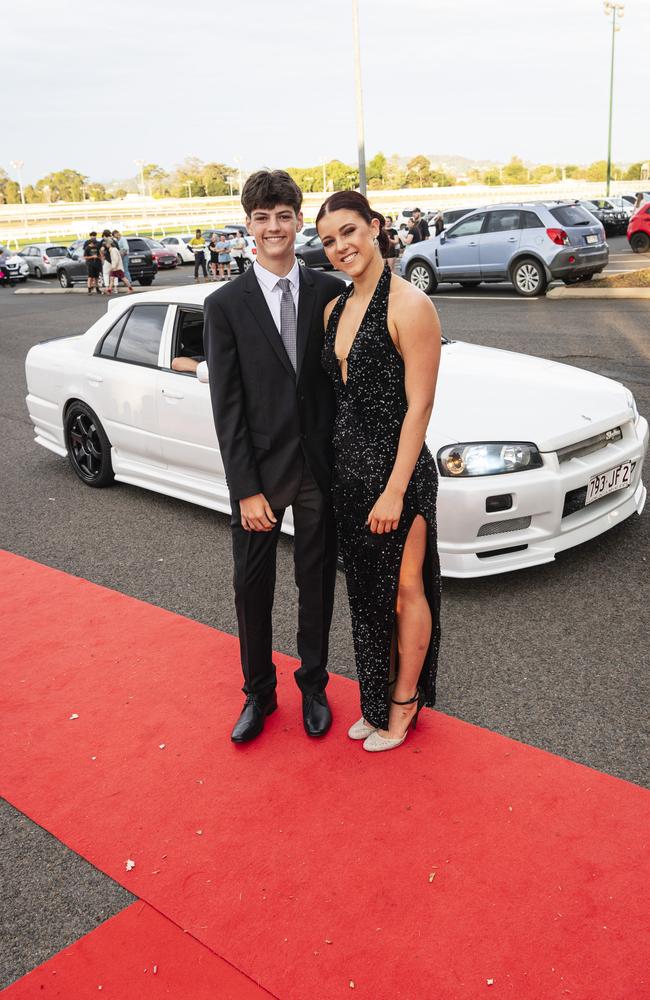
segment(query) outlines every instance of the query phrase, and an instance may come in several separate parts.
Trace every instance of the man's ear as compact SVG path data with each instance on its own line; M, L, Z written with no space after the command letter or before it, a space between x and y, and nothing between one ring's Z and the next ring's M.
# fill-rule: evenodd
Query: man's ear
M245 222L248 234L252 236L251 230L250 225L251 227L251 219L247 214L245 217Z
M304 223L304 219L302 209L297 214L297 220L296 231L299 232L302 230Z

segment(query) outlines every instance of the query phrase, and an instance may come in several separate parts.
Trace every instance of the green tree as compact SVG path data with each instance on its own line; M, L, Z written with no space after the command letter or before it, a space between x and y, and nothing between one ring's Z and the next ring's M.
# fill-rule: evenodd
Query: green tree
M407 162L406 182L406 186L416 188L432 186L433 178L430 162L426 156L419 154Z
M232 176L234 172L232 168L222 163L213 162L204 165L200 175L200 181L209 197L221 196L229 194L230 188L227 179L228 176Z
M607 174L607 164L605 160L592 162L587 168L585 174L586 179L593 182L601 182L606 180Z
M47 197L49 188L49 200L53 202L60 201L74 202L83 200L83 189L89 178L76 171L68 168L63 170L51 173L37 181L35 188Z
M565 177L569 179L582 179L585 175L585 169L577 165L571 164L564 167Z
M501 174L498 168L494 168L483 173L482 178L482 183L491 186L497 186L502 184Z
M367 171L367 176L369 184L373 181L379 181L379 187L383 186L385 180L387 165L387 158L383 153L379 152L369 161Z
M503 169L502 177L503 183L510 184L526 184L528 181L528 171L521 158L513 155L510 161Z
M328 182L331 182L334 190L355 190L359 185L359 172L357 167L346 164L338 160L331 160L326 166Z
M531 182L539 184L551 183L558 179L558 172L555 166L550 164L543 164L537 166L531 170L530 175Z
M630 165L625 174L624 179L627 180L640 180L643 163L640 161Z

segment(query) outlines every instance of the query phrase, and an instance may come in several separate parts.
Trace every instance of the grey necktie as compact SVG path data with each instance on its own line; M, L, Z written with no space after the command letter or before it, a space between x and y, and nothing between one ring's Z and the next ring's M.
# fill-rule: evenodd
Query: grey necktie
M289 279L283 278L276 281L281 290L280 335L295 372L297 365L297 350L296 346L297 336L297 329L296 312Z

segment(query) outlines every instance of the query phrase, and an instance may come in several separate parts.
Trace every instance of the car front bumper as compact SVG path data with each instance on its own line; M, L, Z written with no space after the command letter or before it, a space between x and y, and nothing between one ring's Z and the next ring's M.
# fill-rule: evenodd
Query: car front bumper
M492 575L552 562L558 553L596 537L635 513L642 513L647 492L641 479L643 462L648 448L648 422L641 416L622 425L623 438L595 452L560 463L555 452L543 454L544 466L540 469L507 475L452 480L441 476L438 500L438 545L443 576L465 578ZM572 512L571 500L580 495L592 476L613 468L629 460L636 462L630 486L601 498L585 507L580 505ZM511 494L512 506L509 510L486 514L486 498L504 494Z

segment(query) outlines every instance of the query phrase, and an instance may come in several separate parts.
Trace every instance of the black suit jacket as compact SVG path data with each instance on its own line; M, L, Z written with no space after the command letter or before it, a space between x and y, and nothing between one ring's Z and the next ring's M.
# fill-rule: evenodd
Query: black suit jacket
M323 493L330 493L334 399L330 379L320 365L323 340L323 312L327 303L344 291L345 283L334 276L301 268L297 324L297 372L293 369L252 267L241 276L210 295L205 302L204 341L214 419L231 499L237 500L263 492L273 509L285 508L295 496L302 473L303 456Z

